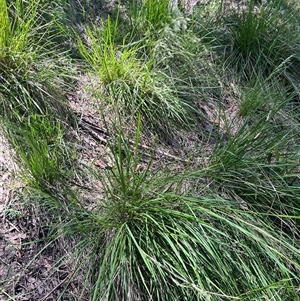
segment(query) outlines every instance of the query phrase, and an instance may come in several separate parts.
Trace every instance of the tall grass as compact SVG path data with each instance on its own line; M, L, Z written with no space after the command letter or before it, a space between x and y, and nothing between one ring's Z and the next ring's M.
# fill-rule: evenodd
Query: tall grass
M285 147L294 141L294 136L274 128L274 137L267 137L273 125L270 120L279 112L275 110L269 120L264 116L251 126L246 121L243 129L228 144L219 146L212 154L208 166L181 176L151 171L151 160L141 171L138 167L142 158L139 151L142 118L138 116L135 138L127 139L119 122L115 138L109 141L113 168L93 173L94 177L103 184L103 193L93 205L93 210L85 210L81 200L70 191L66 198L73 201L66 208L68 215L62 213L65 223L61 226L65 235L79 234L81 238L77 246L76 256L82 256L82 270L87 270L87 282L92 284L92 300L207 300L245 300L263 298L278 300L298 300L297 291L300 265L297 245L299 230L297 226L299 213L298 200L299 188L285 181L298 179L298 163L292 155L284 153ZM53 195L45 204L52 207L57 197ZM274 160L269 158L269 153L274 154Z
M177 300L248 300L262 297L278 300L297 299L296 285L299 281L299 252L293 238L272 223L273 213L240 208L240 204L234 197L227 194L226 199L219 194L216 186L205 195L194 194L189 196L180 195L173 192L172 186L179 186L175 178L150 174L149 164L142 172L135 171L140 158L128 146L125 138L120 131L118 138L111 146L114 163L112 170L98 174L97 178L106 186L104 196L93 211L76 210L76 218L65 225L65 233L81 233L82 237L78 249L85 257L86 249L90 250L88 261L88 279L94 284L92 300ZM210 172L200 170L187 177L191 180L197 176L222 181L229 185L221 175L211 173L214 167L221 172L216 165L211 165ZM286 213L276 216L284 223L290 224L294 217ZM246 203L251 204L245 196L239 195ZM241 185L247 185L244 180L238 178ZM281 202L273 199L274 204ZM136 142L140 141L137 133Z
M130 15L131 23L135 29L141 32L141 33L145 33L150 28L155 31L163 28L172 21L172 17L174 13L171 6L168 0L157 1L159 0L146 0L144 1L132 1L130 8Z
M98 78L97 101L113 109L114 114L107 116L102 111L98 114L107 130L106 151L112 164L105 169L86 168L88 175L84 174L66 138L68 109L64 104L59 81L65 74L50 57L51 53L63 61L64 52L57 53L57 44L45 38L55 22L45 20L41 3L1 2L1 50L0 54L1 82L0 93L1 117L5 118L7 135L16 152L24 178L39 196L38 201L46 208L56 235L75 238L76 271L84 289L79 300L87 293L90 300L273 300L281 301L299 300L300 269L299 232L299 111L297 101L298 85L298 33L290 30L298 26L297 16L281 1L270 1L269 6L258 5L252 0L245 11L229 11L225 8L221 17L215 16L222 11L214 0L207 6L195 7L191 21L178 11L172 10L168 1L145 0L127 4L124 14L87 26L83 35L76 34L76 44L81 56L75 63ZM160 169L152 168L154 158L143 156L142 139L146 126L155 132L159 128L183 128L187 137L192 130L195 136L204 131L202 123L196 124L194 116L201 116L201 103L206 103L205 109L218 106L219 115L224 115L224 128L217 128L215 139L207 139L209 145L203 145L205 139L194 141L192 157L197 159L184 170L169 172L163 163ZM92 196L80 185L75 188L72 181L76 168L81 169L82 177L88 176L90 185L97 183L92 189L96 196ZM225 108L237 103L239 121L232 125L227 119ZM201 26L205 15L215 27L209 33ZM241 94L231 92L232 79L238 83ZM13 4L14 19L10 17L6 8ZM136 124L124 122L129 114ZM49 45L52 50L43 55ZM53 80L58 78L58 84L53 84ZM63 32L70 38L68 31ZM121 17L125 23L121 26Z
M1 29L0 43L1 51L2 53L3 49L7 46L8 37L10 33L9 22L9 20L7 8L6 1L2 0L0 3L0 7L1 11L0 15L1 25L0 29Z
M135 115L140 111L145 121L162 129L168 128L170 124L180 127L187 127L192 121L190 112L193 106L181 100L177 92L176 83L176 79L172 78L162 70L154 68L152 60L144 57L140 55L140 46L142 41L135 42L134 46L124 38L121 46L116 43L119 24L118 18L115 22L109 18L100 29L93 27L86 30L88 38L87 43L79 38L79 50L82 56L95 73L99 76L100 82L103 86L106 98L119 108L121 112L126 112Z
M69 73L64 71L59 75L63 76L58 80L58 72L62 70L60 62L63 62L62 58L57 59L53 39L51 36L53 25L56 21L55 19L48 21L43 18L45 5L41 2L29 1L26 5L22 1L10 2L2 12L5 23L0 22L2 27L1 36L0 79L1 83L0 92L1 97L0 101L1 115L7 118L12 118L17 116L30 115L32 110L38 114L45 114L51 111L58 115L66 115L66 109L63 103L65 102L63 95L59 91L59 82ZM6 1L1 1L3 7Z
M256 1L250 0L247 8L240 11L232 12L232 20L227 24L230 35L231 43L230 49L228 52L228 62L232 64L249 79L254 78L262 73L267 76L274 73L280 74L291 88L296 85L299 80L295 72L299 65L298 55L299 35L299 19L295 15L292 7L280 0L271 1L267 4L256 4Z
M72 157L64 137L64 129L59 121L42 115L31 114L31 115L21 122L14 125L10 122L7 126L7 134L10 138L10 142L17 154L24 181L32 187L46 191L47 191L56 184L63 182L63 177L67 178L68 174L72 176L71 172L69 173L72 162Z

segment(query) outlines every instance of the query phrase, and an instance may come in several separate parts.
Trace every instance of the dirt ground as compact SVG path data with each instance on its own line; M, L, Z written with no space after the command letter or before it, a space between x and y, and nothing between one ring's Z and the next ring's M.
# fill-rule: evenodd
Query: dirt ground
M51 243L45 239L48 236L43 225L47 225L46 214L43 214L43 209L36 206L37 202L32 202L32 197L26 190L25 182L20 177L20 171L14 162L13 157L13 153L10 149L8 142L5 138L3 132L0 132L0 301L12 300L23 301L53 301L58 300L62 292L64 296L61 300L88 300L83 297L77 298L83 289L78 287L79 285L77 281L70 277L74 271L70 262L66 255L70 246L67 242L61 239ZM63 262L58 260L64 258Z
M43 280L47 277L51 268L51 260L50 256L39 254L40 248L37 244L25 244L27 242L36 240L39 236L39 218L34 213L35 210L29 206L25 212L23 209L22 190L23 188L21 182L16 176L18 169L12 158L12 153L7 142L2 132L0 134L0 300L56 300L52 298L44 297L49 293L49 297L51 297L51 289L58 284L59 280L53 279L45 284Z

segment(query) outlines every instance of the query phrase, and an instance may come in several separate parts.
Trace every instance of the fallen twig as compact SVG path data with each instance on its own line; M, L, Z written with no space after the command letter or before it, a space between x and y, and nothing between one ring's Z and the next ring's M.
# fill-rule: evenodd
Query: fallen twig
M94 139L100 141L102 144L107 145L107 140L108 136L109 136L107 132L98 126L88 121L83 117L81 115L81 118L79 122L79 126L84 130L90 134ZM144 144L140 144L139 146L143 149L147 150L156 155L160 155L178 161L185 163L188 163L189 161L176 156L165 152L160 150L156 150ZM131 140L129 140L130 144L134 146L135 142ZM153 155L146 153L143 154L150 157ZM158 159L157 156L156 159Z

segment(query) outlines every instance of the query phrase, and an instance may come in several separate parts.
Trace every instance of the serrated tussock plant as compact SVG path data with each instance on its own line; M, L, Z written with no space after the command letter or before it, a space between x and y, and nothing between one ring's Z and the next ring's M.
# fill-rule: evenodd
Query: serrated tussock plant
M216 184L216 190L223 191L222 195L234 200L252 210L259 212L267 213L271 215L270 219L278 226L280 222L280 218L276 218L276 214L296 217L300 214L298 198L299 192L299 187L297 183L299 182L299 163L297 147L298 139L298 126L294 121L292 126L289 125L288 115L282 112L289 103L290 99L288 98L282 103L278 102L271 110L266 112L262 111L253 113L257 118L253 121L253 115L246 118L234 137L229 136L228 141L224 144L217 145L210 158L209 166L207 170L208 178L212 181L211 185ZM298 219L290 218L286 225L282 226L281 230L294 235L299 235L296 225L300 225Z
M72 154L65 140L64 128L60 121L46 115L32 114L20 122L16 123L8 122L5 125L7 136L16 153L16 161L20 164L21 175L25 183L31 187L38 189L47 193L49 189L57 184L64 183L63 179L67 179L69 174L72 177L70 169L72 165Z
M268 81L261 76L256 76L258 77L250 81L243 87L242 92L241 98L239 106L239 114L242 116L248 116L252 115L257 116L262 112L268 112L270 113L273 109L278 110L278 115L283 114L287 110L286 107L288 107L287 100L291 101L295 95L295 93L290 94L284 86L276 76L272 76ZM280 104L281 104L283 109L279 110Z
M256 1L250 0L247 8L240 9L242 10L231 13L232 21L229 16L227 27L231 37L232 45L228 53L228 62L234 66L248 78L252 78L260 74L270 75L281 65L281 73L283 77L287 77L286 73L295 75L294 69L291 65L290 60L294 61L293 57L297 56L300 38L299 33L299 18L295 19L292 10L292 6L288 9L282 1L272 1L267 4L256 4Z
M223 194L217 188L217 181L227 180L221 170L225 159L221 157L222 163L211 162L211 166L184 176L167 175L162 172L158 173L151 170L151 161L141 167L142 154L140 150L141 118L138 114L136 136L129 140L117 123L115 135L108 143L111 151L112 164L111 168L93 173L95 178L103 184L103 197L94 203L93 210L88 210L79 204L82 202L73 195L73 202L68 208L68 219L62 229L66 235L79 235L80 239L77 246L77 255L82 254L82 269L87 270L87 281L93 284L91 300L231 300L246 300L264 297L280 301L297 297L296 286L299 281L299 251L296 246L297 238L289 236L288 231L278 231L278 225L274 220L275 206L270 210L263 213L253 210L254 206L247 198L247 194L243 196L233 187L228 188L245 200L249 207L242 207L233 194ZM199 177L214 180L209 186L204 182L198 181L198 186L186 193L179 194L175 192L183 179L192 181ZM294 217L287 212L277 217L284 223L291 225ZM231 175L246 166L246 162L240 167L231 171ZM84 258L88 251L88 263ZM225 183L230 184L229 178Z
M0 18L1 22L0 29L0 42L1 58L3 54L2 53L7 46L8 38L10 34L10 24L9 19L6 2L5 0L1 0L0 3Z
M109 17L107 21L101 28L94 27L85 29L88 37L86 42L79 37L78 46L82 56L92 69L98 76L106 94L107 99L119 107L121 111L135 115L139 112L141 112L145 120L158 126L163 128L169 124L187 126L193 119L189 117L190 105L180 100L178 96L176 86L176 81L161 70L153 68L152 63L140 57L139 52L139 43L134 46L130 46L130 40L127 44L125 37L122 45L116 44L115 37L118 26L118 20L112 22Z
M29 110L34 110L38 114L44 114L49 111L53 111L59 115L59 110L63 111L63 115L68 114L64 103L65 99L59 91L58 70L62 70L59 64L62 59L58 59L58 56L55 50L53 34L52 30L56 21L55 19L45 20L44 16L48 11L44 10L45 4L41 1L30 1L24 5L23 1L7 2L1 0L3 22L1 22L2 30L1 29L0 76L1 87L0 90L1 100L0 98L1 115L5 114L6 117L11 118L18 110L20 115L29 114ZM60 76L67 78L69 72L63 71Z
M137 32L146 33L148 29L154 30L158 30L165 27L168 23L172 22L172 18L174 15L171 4L169 0L161 0L163 1L155 0L143 0L139 1L132 1L130 8L130 13L131 23Z

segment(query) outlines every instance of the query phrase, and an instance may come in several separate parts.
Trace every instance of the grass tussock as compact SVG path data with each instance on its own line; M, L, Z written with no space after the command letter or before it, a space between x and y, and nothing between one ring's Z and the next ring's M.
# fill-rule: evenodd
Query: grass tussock
M71 278L81 282L77 300L227 300L299 300L300 268L299 144L299 20L297 3L278 0L237 2L217 1L199 2L190 12L184 11L184 3L173 6L168 1L144 0L119 4L91 21L69 28L77 19L63 21L78 5L71 6L69 1L40 2L0 1L0 113L5 132L12 146L28 189L35 192L35 201L49 214L45 228L51 229L49 239L60 237L72 241L72 255L76 257ZM74 69L93 78L96 84L89 85L74 77ZM80 11L73 11L75 17L92 10L91 3L83 2ZM71 94L72 109L67 103L65 94ZM94 139L82 146L89 133ZM92 124L90 111L100 124ZM74 127L74 116L78 117L78 127ZM80 100L73 95L83 95Z

